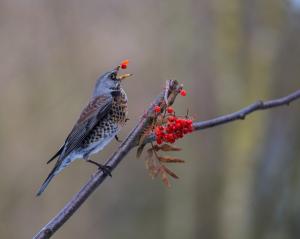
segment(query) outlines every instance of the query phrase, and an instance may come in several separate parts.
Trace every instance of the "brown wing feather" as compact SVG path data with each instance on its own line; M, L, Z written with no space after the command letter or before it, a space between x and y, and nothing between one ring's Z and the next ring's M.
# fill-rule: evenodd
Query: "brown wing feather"
M103 95L93 99L85 108L82 112L77 122L68 136L65 142L64 150L60 156L60 159L64 158L82 143L85 138L94 127L103 117L107 115L108 112L111 108L113 99L111 95Z

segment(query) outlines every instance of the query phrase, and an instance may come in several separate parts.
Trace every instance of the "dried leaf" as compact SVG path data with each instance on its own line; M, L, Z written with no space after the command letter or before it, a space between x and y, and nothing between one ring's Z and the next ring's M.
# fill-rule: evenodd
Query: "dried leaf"
M139 144L143 143L146 138L151 134L152 130L152 125L149 126L145 129L144 130L140 137L139 142Z
M165 186L167 187L171 187L169 180L167 176L167 173L163 170L162 169L161 176L162 180Z
M145 144L144 144L142 145L141 145L138 147L136 157L139 158L140 158L141 155L145 146Z
M168 157L164 157L160 156L158 158L161 162L168 163L184 163L185 161L181 159L167 156Z
M149 126L145 129L144 130L140 137L139 142L139 147L138 147L136 156L138 159L141 155L146 144L144 144L145 139L152 133L152 127L151 125Z
M176 147L168 144L164 144L160 146L157 147L159 147L158 150L155 151L161 150L166 152L169 151L181 151L181 148Z
M147 170L148 170L151 177L154 178L157 176L160 171L161 166L157 160L157 159L152 157L147 159L146 160L145 162L146 166Z
M147 155L148 153L147 157L149 158L153 157L153 149L151 148L147 150Z
M166 167L167 166L162 165L162 167L165 173L169 174L170 176L176 179L180 179L179 178L176 174Z

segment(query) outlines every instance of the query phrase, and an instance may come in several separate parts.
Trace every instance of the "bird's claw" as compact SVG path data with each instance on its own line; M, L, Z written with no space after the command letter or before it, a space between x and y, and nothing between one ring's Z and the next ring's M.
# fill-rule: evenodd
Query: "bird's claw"
M122 139L121 141L117 135L115 135L115 138L117 142L121 143L122 141Z
M107 165L103 165L99 163L89 159L86 159L86 161L95 165L97 165L99 170L103 170L102 171L104 174L109 176L112 177L111 170L112 172L112 167Z
M107 165L99 165L99 170L103 170L101 171L108 176L112 177L111 170L112 172L112 167Z

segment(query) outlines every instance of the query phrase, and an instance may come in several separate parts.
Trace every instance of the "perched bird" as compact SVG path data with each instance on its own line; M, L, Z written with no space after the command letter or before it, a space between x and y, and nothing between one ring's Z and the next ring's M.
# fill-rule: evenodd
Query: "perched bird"
M56 175L76 159L82 158L91 163L95 164L107 174L111 176L110 167L98 163L89 159L89 156L98 152L104 148L115 136L117 140L117 134L121 128L125 123L127 119L127 97L125 91L122 89L120 84L122 80L132 75L130 74L125 74L118 76L119 68L127 68L123 63L111 71L104 74L97 79L93 94L89 102L80 115L80 116L75 125L66 139L62 147L58 151L47 163L47 164L58 157L55 165L37 193L37 196L41 195L51 180ZM129 63L125 60L125 64Z

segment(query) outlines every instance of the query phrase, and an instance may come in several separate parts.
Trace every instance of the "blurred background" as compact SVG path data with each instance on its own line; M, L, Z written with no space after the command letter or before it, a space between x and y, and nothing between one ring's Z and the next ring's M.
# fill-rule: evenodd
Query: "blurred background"
M128 71L135 75L124 84L129 100L129 122L119 137L123 139L149 104L161 90L167 79L176 79L183 82L188 93L187 97L178 97L175 107L176 112L185 113L187 107L197 120L204 120L235 111L259 99L264 100L283 96L300 88L300 1L296 0L186 0L144 1L132 0L88 1L68 0L41 1L29 0L18 1L0 0L0 229L0 238L30 238L61 209L89 178L96 169L91 165L78 160L55 178L41 197L35 197L35 193L54 165L46 165L46 161L57 151L89 98L97 76L128 58L130 62ZM181 179L171 181L172 187L166 189L159 179L152 180L146 171L143 159L136 159L134 151L125 159L108 180L95 192L72 218L55 234L52 238L133 238L194 239L198 238L221 239L277 239L300 238L300 172L299 168L300 144L300 103L296 102L290 106L254 113L244 121L236 122L194 133L176 144L185 150L175 155L186 160L185 164L171 167ZM119 145L113 141L104 151L92 158L100 162L106 159Z

